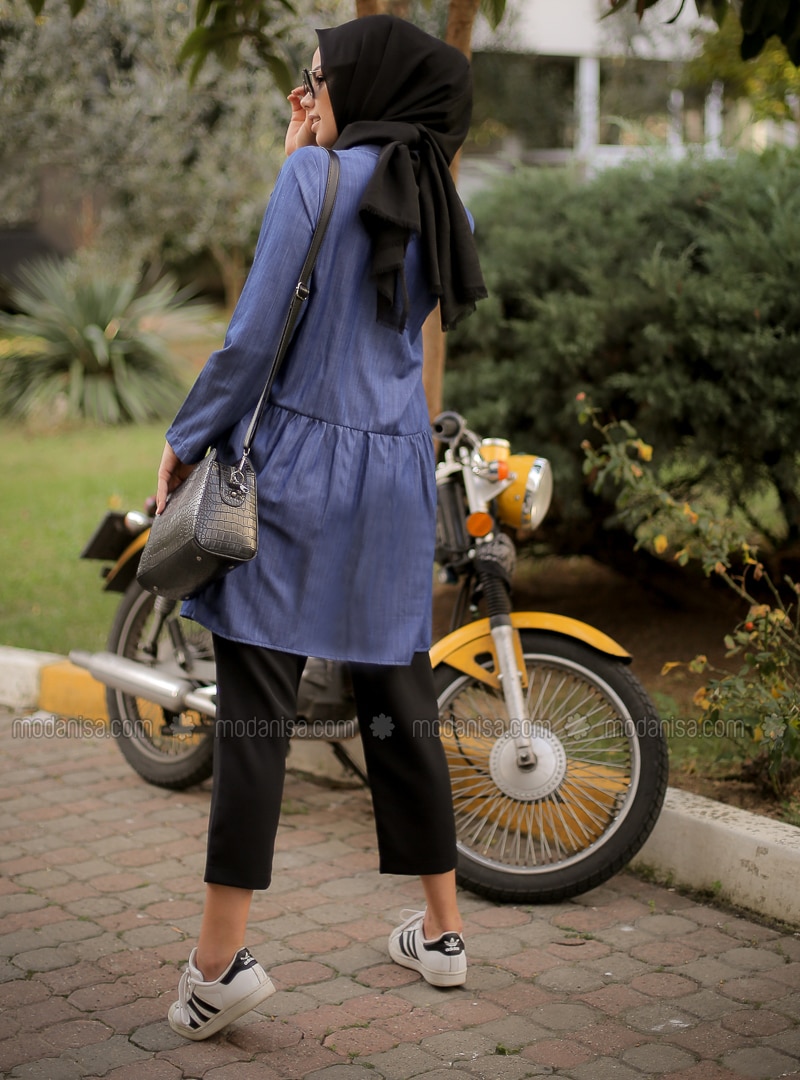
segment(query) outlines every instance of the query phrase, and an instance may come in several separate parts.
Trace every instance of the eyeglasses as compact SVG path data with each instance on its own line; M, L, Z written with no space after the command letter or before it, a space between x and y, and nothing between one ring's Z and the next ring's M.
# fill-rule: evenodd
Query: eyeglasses
M320 68L314 70L302 69L303 87L305 92L315 98L319 89L325 82L325 78L320 72Z

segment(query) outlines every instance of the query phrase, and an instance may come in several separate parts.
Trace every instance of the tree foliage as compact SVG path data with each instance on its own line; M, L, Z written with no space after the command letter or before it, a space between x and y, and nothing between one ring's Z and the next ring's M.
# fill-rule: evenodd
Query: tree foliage
M229 72L210 62L192 88L176 67L175 56L189 25L189 12L143 0L97 1L75 19L58 10L34 24L21 3L10 4L0 40L0 106L3 115L0 143L0 220L9 226L29 221L38 213L37 192L42 182L71 204L71 244L96 247L135 272L143 265L182 264L190 276L198 261L210 256L219 268L231 303L237 296L272 183L282 160L286 103L267 72L251 57Z
M681 74L681 82L684 87L701 89L705 93L714 80L722 80L729 98L745 99L751 106L755 120L798 121L797 103L800 98L800 71L788 58L785 50L776 37L770 39L756 58L742 61L740 50L743 33L741 23L732 12L717 30L703 35L701 53L686 64Z
M193 27L187 27L178 55L179 63L190 62L190 77L193 82L206 59L212 55L229 68L239 63L241 45L246 42L272 74L278 86L287 94L294 84L292 72L286 61L294 55L287 35L290 24L297 21L298 12L290 0L198 0ZM61 7L74 19L87 8L86 0L65 0ZM46 0L26 0L28 6L37 19L44 13Z
M721 26L731 11L740 18L743 32L740 44L740 55L743 60L751 59L759 54L773 36L778 38L793 64L800 67L800 0L693 0L699 15L713 17ZM632 0L637 14L641 18L646 10L661 5L662 9L667 6L666 0ZM627 7L631 0L608 0L611 14ZM674 21L686 7L686 0L681 0L670 21Z
M557 499L548 537L559 550L598 553L609 545L619 524L612 494L596 496L582 484L580 441L571 404L578 393L589 392L603 412L634 424L647 441L663 449L678 498L700 487L754 519L774 548L787 547L799 539L798 452L800 445L800 384L794 374L800 346L800 154L778 151L726 161L643 164L612 170L587 183L562 172L521 170L472 203L478 242L490 295L470 321L451 335L445 400L482 432L511 438L513 446L548 456L554 463Z
M295 84L298 56L292 37L292 28L297 25L300 5L289 0L197 0L193 26L188 29L179 51L179 64L189 64L190 82L194 81L208 59L213 57L229 70L240 63L242 46L246 46L258 57L259 63L267 68L283 93L287 93ZM507 0L446 0L447 16L447 39L466 52L475 15L479 7L491 25L496 26L503 17ZM402 7L396 14L408 17L412 0L354 0L351 17ZM87 0L62 0L63 8L74 18L87 8ZM28 6L37 17L44 11L46 0L26 0ZM432 0L426 0L426 7L432 7Z

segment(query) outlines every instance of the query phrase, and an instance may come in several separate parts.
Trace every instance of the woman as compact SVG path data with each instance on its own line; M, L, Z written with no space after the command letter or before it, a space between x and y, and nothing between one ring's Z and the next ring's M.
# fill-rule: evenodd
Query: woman
M221 350L211 356L168 432L158 480L158 509L213 444L222 460L236 460L322 205L329 158L320 148L335 148L342 168L336 202L300 321L259 427L251 458L259 476L259 555L185 604L183 613L213 631L218 685L214 786L209 824L204 913L198 940L168 1018L173 1028L190 1039L206 1038L264 1000L275 988L243 944L253 890L269 887L288 742L299 682L307 655L349 663L375 812L381 872L421 875L427 910L413 913L389 936L389 955L437 986L459 985L466 979L466 960L455 888L455 833L447 767L439 738L419 736L420 721L438 716L430 664L431 588L435 519L434 456L421 377L423 321L439 300L445 329L470 311L485 291L466 214L447 168L468 130L471 107L470 66L460 53L402 20L376 15L318 33L319 45L301 86L293 90L284 164L267 209L252 268ZM369 727L376 716L392 718L391 737L376 738Z

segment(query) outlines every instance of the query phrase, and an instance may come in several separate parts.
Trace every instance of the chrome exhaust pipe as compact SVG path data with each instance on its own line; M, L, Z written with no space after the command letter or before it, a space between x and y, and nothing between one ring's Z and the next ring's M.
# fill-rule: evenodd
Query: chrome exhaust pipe
M69 655L71 662L77 666L85 669L100 683L128 694L142 697L168 711L178 714L189 707L213 718L217 712L211 688L196 688L187 680L171 676L160 670L107 651L94 653L81 650L72 650Z
M217 689L215 684L210 686L202 686L185 695L184 706L195 711L213 718L216 718L216 695Z

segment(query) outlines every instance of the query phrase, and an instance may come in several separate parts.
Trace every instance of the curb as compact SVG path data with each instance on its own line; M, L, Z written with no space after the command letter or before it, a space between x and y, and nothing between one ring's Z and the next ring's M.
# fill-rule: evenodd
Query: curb
M704 892L725 903L787 924L800 926L800 830L796 827L669 787L663 810L651 835L630 866L666 884ZM89 719L96 722L107 720L104 686L62 656L0 646L0 705L22 712L36 710L62 717ZM292 741L292 768L314 777L338 783L352 781L352 777L322 742L298 739Z
M0 704L16 709L30 708L38 705L41 684L42 672L50 666L65 661L62 656L50 653L37 652L4 646L0 646Z
M660 817L651 835L631 864L631 869L651 875L660 883L686 887L705 893L729 905L796 926L800 926L800 829L790 825L675 788L669 788Z

